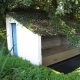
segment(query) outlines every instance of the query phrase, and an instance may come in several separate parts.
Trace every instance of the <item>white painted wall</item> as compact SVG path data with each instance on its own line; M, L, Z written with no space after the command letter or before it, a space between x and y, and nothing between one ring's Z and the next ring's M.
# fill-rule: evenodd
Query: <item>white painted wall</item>
M8 48L10 51L13 46L12 39L12 30L11 23L16 23L17 37L17 42L18 56L23 58L24 59L28 60L33 64L37 65L41 65L42 63L41 47L41 36L32 32L25 27L17 21L11 17L7 15L6 19L6 23L7 37L7 42ZM12 56L13 54L13 49L11 52Z

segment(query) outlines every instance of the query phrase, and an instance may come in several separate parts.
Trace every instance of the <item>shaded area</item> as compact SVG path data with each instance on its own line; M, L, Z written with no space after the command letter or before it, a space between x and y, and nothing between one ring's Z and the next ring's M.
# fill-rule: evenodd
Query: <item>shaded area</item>
M71 72L77 68L80 67L80 55L76 56L67 60L61 62L48 66L49 67L53 69L66 74Z
M64 45L59 45L61 46L50 47L52 48L42 49L42 51L43 57L52 55L57 54L62 52L67 51L71 49L72 49L74 48L69 48Z

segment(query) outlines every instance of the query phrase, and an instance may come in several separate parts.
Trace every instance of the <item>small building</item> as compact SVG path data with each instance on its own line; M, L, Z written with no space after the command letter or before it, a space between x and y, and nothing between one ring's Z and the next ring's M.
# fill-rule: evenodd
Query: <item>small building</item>
M7 45L9 50L11 50L12 48L11 55L15 55L23 58L24 59L29 60L32 64L39 65L43 65L47 66L64 60L75 56L80 54L79 49L80 48L69 48L65 46L69 44L68 40L67 40L65 35L55 35L55 33L53 31L53 27L49 25L49 21L44 14L44 12L40 12L42 13L35 11L36 12L32 11L24 11L26 12L20 11L16 12L12 12L8 13L8 15L6 17L6 23L7 39Z

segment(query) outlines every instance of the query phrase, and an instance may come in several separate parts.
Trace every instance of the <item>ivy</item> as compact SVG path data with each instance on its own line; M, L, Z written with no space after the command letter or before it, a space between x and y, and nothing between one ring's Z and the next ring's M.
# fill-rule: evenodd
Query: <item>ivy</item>
M16 19L18 21L32 31L36 33L39 33L41 35L57 35L61 34L62 35L66 35L67 38L70 43L69 47L70 46L77 46L78 43L80 39L80 36L78 34L80 31L80 29L77 28L80 28L80 25L78 24L72 24L71 21L68 21L63 18L65 17L61 18L60 16L56 16L51 13L51 11L49 15L48 14L49 18L48 19L47 14L38 10L38 11L33 10L33 12L33 14L31 9L31 11L25 12L26 13L19 11L21 12L13 12L9 13L9 15ZM53 17L51 16L53 15Z
M59 34L66 35L67 38L70 43L69 46L72 46L77 47L78 44L80 40L80 35L77 34L80 34L80 24L76 23L75 25L75 22L71 23L72 22L68 20L70 19L66 19L66 21L64 17L59 15L55 15L55 14L54 10L53 12L49 12L50 23L53 27L53 31L55 32L55 35Z
M79 42L80 38L78 34L80 34L80 25L76 24L75 26L73 23L69 23L69 21L64 19L67 18L67 17L73 19L71 20L75 20L79 22L80 22L80 8L79 10L80 4L80 0L2 0L4 1L0 0L0 15L2 15L2 17L1 19L5 18L3 16L4 15L9 11L13 11L12 10L17 8L21 9L25 9L25 14L22 13L18 15L18 14L15 13L10 15L12 16L20 22L25 26L31 30L36 33L38 33L42 35L44 34L47 35L59 34L66 35L67 39L70 41L70 45L73 46L77 46L78 42ZM27 8L31 9L31 8L39 10L42 10L47 12L48 16L47 19L45 17L47 16L45 15L46 13L37 13L35 12L34 14L33 10L30 14L28 12L28 14L26 13L27 11L26 8L27 10ZM2 22L3 21L0 21L0 26ZM22 16L23 15L25 16Z

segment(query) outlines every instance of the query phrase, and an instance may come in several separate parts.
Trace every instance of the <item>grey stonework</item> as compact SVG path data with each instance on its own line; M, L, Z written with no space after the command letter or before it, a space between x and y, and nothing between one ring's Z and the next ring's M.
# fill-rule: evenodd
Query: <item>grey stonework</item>
M69 43L66 37L64 36L60 36L56 35L58 36L54 35L56 36L42 36L42 49L50 48L53 47L63 45L68 45Z

